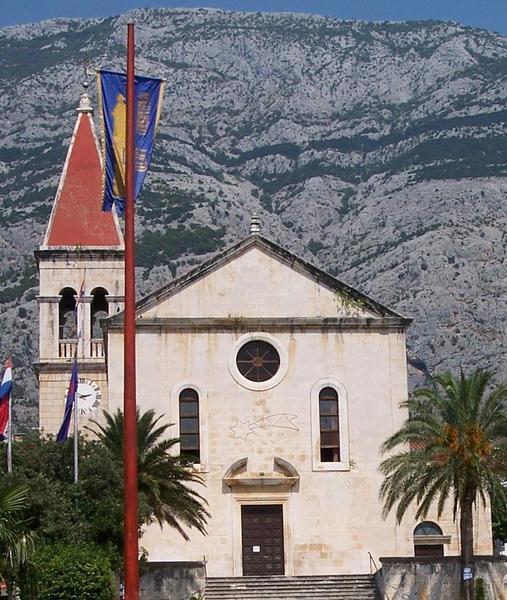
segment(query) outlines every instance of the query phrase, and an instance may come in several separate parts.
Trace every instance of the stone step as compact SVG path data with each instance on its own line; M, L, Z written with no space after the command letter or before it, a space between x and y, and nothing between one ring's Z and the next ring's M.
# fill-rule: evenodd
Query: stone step
M273 590L271 592L259 593L254 591L247 593L240 592L228 593L224 592L220 593L212 592L206 592L205 600L304 600L320 600L325 598L327 600L379 600L379 596L373 592L355 592L348 594L344 594L341 592L317 592L313 590L308 590L303 593L288 592L284 593Z
M269 590L240 590L236 589L224 590L206 590L206 599L217 598L301 598L337 596L341 598L355 599L360 598L369 598L373 599L377 598L377 593L373 590L351 590L345 591L337 589L329 589L307 588L303 590L280 590L273 588Z
M209 582L218 582L222 581L229 582L240 582L247 583L259 581L261 582L292 581L300 582L303 581L345 581L349 580L360 581L369 581L373 580L374 576L366 575L345 574L343 575L300 575L296 576L282 575L260 576L217 577L210 577Z
M372 591L350 592L346 593L338 591L328 590L325 591L308 589L300 592L290 591L283 591L273 590L261 592L253 590L249 592L234 590L218 592L214 591L206 592L205 600L255 600L258 598L264 600L300 600L304 599L309 600L320 598L327 598L330 600L379 600L378 594Z
M228 585L224 584L219 586L207 586L207 590L220 591L234 590L243 591L248 591L253 589L259 591L275 589L282 591L285 590L295 590L293 589L301 590L308 589L331 590L338 589L344 592L365 590L363 591L369 591L372 589L372 585L364 586L366 585L356 585L358 586L350 585L346 586L336 585L307 585L303 586L299 585L289 585L251 586L246 587L244 586Z
M206 587L206 600L302 600L324 599L331 600L379 600L379 595L373 577L369 575L324 575L322 576L283 576L249 577L209 578Z
M230 585L234 584L243 585L251 585L264 584L268 585L277 584L291 584L320 583L326 583L333 584L337 583L344 584L348 583L353 584L360 583L369 585L373 579L369 577L359 578L361 577L317 577L309 576L285 577L281 576L279 577L262 577L257 578L251 577L227 578L209 578L208 581L213 584L219 584L224 583Z

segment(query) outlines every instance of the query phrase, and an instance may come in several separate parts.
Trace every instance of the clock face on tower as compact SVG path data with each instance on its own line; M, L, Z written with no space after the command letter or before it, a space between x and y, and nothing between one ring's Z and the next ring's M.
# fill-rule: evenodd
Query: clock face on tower
M96 410L99 406L101 401L101 392L99 387L93 380L86 378L79 378L76 397L79 414L84 415Z

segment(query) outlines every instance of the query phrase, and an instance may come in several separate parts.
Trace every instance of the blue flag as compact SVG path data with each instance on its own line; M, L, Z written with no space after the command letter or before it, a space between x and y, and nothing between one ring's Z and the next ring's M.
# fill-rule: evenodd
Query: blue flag
M114 205L119 213L123 213L125 202L126 123L126 88L127 78L125 74L100 70L97 75L100 115L102 130L103 186L103 211L110 211ZM135 121L136 125L135 138L135 187L134 198L138 197L151 160L156 130L161 110L164 81L157 79L135 76Z
M56 438L57 442L64 442L67 438L73 409L78 385L78 368L77 359L75 359L72 368L71 377L67 393L64 416L61 426Z

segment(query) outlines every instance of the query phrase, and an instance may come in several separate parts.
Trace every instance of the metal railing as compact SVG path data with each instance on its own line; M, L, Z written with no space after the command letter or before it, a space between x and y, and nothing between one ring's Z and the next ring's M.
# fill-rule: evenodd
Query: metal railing
M375 581L382 595L382 600L393 600L396 598L404 598L409 599L410 595L403 592L398 588L390 584L387 584L384 578L381 567L379 568L375 560L370 552L368 552L369 558L369 563L370 575L375 576ZM386 588L389 588L395 592L389 592L393 595L389 595Z

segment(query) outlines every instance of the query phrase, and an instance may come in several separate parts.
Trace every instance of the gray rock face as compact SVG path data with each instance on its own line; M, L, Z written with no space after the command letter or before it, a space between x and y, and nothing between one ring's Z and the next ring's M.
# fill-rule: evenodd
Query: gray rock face
M125 26L133 18L137 25L137 72L167 78L167 92L153 162L138 209L139 293L148 292L227 243L247 234L251 212L260 214L265 235L415 320L408 337L410 355L422 359L431 370L489 367L505 380L507 293L506 246L507 83L507 40L499 35L450 23L434 22L387 23L341 22L325 18L299 15L247 14L202 10L140 10L115 18L92 20L55 20L0 30L0 108L3 126L0 153L0 271L2 275L0 357L12 352L18 365L15 403L28 421L36 399L36 382L29 363L37 358L36 269L31 250L41 242L73 126L85 66L123 70Z

